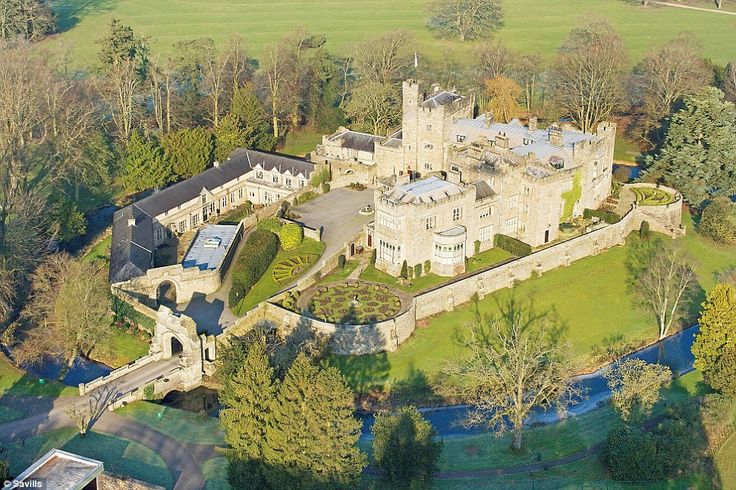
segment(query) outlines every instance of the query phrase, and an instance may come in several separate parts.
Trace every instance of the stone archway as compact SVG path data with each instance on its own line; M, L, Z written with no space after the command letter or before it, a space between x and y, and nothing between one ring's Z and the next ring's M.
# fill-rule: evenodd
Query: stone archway
M185 350L185 342L182 342L177 336L172 334L165 337L161 342L162 346L162 350L163 358L166 359L177 356L189 354Z
M157 285L156 290L156 301L161 305L172 305L177 303L178 295L178 291L176 285L173 281L167 280L163 280Z

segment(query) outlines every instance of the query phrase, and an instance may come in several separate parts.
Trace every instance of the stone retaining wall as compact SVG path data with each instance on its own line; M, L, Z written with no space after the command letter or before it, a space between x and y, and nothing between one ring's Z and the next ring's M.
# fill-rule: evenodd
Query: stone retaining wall
M82 396L97 388L105 385L128 374L137 369L153 362L157 361L162 357L158 354L149 354L131 362L126 365L112 371L106 375L95 379L87 383L80 383L78 386L80 396Z

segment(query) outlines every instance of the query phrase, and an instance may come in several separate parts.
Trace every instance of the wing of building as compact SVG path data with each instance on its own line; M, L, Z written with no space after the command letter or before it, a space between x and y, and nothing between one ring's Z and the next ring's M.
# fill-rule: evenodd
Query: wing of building
M145 274L153 265L155 248L165 243L173 237L194 229L228 211L244 204L247 200L256 205L267 205L280 201L307 185L314 171L314 164L303 159L246 149L236 149L224 163L217 164L201 173L157 192L115 213L113 223L109 278L110 283L117 283Z

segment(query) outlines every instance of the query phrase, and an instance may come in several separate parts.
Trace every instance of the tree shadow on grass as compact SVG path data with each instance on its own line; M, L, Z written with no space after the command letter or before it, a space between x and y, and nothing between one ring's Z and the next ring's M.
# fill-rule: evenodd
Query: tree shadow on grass
M117 0L62 0L54 2L53 11L56 18L56 30L60 33L66 32L76 26L84 16L92 14L97 14L111 11L117 2Z

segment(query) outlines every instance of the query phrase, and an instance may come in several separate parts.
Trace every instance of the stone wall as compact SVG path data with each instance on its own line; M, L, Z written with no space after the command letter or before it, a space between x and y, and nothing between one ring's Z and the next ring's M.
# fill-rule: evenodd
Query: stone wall
M80 397L95 389L105 385L122 377L132 372L141 367L161 359L160 354L149 354L139 358L119 368L112 371L108 374L97 378L87 383L80 383L78 386Z
M659 205L655 206L645 205L638 205L636 210L645 215L645 219L650 223L650 229L657 232L668 234L674 237L679 236L684 236L686 231L682 226L682 211L683 199L681 194L676 190L669 187L648 183L639 183L630 185L627 187L652 188L658 188L675 196L675 201L667 205Z

